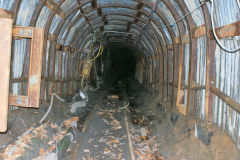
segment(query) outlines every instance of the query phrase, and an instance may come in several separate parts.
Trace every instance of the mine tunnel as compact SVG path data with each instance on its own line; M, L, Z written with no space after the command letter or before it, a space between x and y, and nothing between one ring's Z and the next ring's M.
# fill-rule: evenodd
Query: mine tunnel
M135 160L240 160L240 77L239 34L240 4L239 0L0 0L0 143L0 159L42 160L100 160L104 159Z

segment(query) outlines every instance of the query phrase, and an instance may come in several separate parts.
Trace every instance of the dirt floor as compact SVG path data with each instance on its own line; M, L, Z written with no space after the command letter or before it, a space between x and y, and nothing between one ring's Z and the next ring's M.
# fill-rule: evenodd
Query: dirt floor
M65 102L61 102L59 99L55 98L52 109L47 117L42 123L38 123L41 118L45 115L49 107L50 103L42 103L40 109L24 109L20 108L11 112L9 116L9 128L7 133L0 135L1 158L10 160L15 159L25 160L32 159L38 160L43 159L47 160L62 159L103 160L101 159L138 160L240 160L239 152L231 139L215 125L207 126L199 120L191 118L186 122L185 117L172 110L168 102L161 102L161 96L152 96L135 81L131 81L127 83L120 82L115 85L107 85L101 89L96 90L90 86L87 91L85 101L79 96L64 97Z

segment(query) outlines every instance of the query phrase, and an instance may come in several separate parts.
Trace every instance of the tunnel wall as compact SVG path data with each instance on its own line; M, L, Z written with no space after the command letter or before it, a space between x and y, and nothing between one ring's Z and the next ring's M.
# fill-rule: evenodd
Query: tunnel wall
M239 52L232 54L223 51L216 43L211 33L210 4L196 0L164 0L160 1L154 0L130 0L124 0L118 3L110 0L101 1L76 0L0 0L0 7L10 12L13 18L15 26L19 26L44 28L45 32L44 43L44 53L42 74L41 95L41 100L49 100L50 94L53 90L59 94L71 94L78 89L80 85L79 74L76 70L85 48L89 42L93 31L99 32L108 31L123 31L132 33L133 35L126 35L121 38L116 35L112 36L111 41L124 43L127 47L133 46L138 49L137 69L136 76L146 87L152 93L162 93L164 99L171 99L174 106L182 104L189 109L189 114L193 114L196 108L197 116L203 120L215 123L224 130L229 133L239 147L240 140L239 114L223 100L211 92L210 85L214 86L220 91L231 98L235 102L240 103L240 77ZM15 94L26 94L27 86L26 76L28 73L28 62L30 43L28 39L13 40L11 75L11 80L10 93ZM239 19L239 9L235 0L227 1L215 1L215 19L216 27L223 27L229 24L238 23ZM223 39L220 40L226 47L235 47L239 46L239 35L237 31L230 35L220 35ZM180 18L190 12L192 13L182 19ZM114 6L120 7L117 10ZM205 29L204 34L200 33ZM224 31L219 30L219 34ZM126 42L124 38L128 38Z

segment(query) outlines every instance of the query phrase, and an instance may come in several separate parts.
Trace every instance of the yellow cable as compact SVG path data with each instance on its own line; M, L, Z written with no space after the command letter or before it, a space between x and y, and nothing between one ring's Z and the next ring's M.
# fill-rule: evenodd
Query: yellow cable
M92 42L90 45L90 50L91 50L88 55L87 60L88 61L94 61L100 56L101 56L104 50L104 47L101 45L100 45L98 53L93 59L89 59L90 55L91 52L92 54L93 44ZM85 78L82 74L81 84L81 88L83 92L85 92L83 86L84 78Z
M99 49L98 54L96 55L97 56L92 59L89 59L89 61L95 61L98 57L102 55L103 51L104 50L102 44Z

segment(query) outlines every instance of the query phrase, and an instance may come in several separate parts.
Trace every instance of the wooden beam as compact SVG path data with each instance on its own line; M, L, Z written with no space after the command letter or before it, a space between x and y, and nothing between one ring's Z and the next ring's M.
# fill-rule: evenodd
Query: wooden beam
M25 27L15 26L13 29L12 33L14 37L23 38L33 38L34 28L32 27Z
M240 21L230 24L217 28L216 29L216 33L219 39L227 38L228 37L239 36L240 34ZM212 31L211 29L211 33L210 38L212 41L214 38Z
M55 13L56 12L61 18L66 19L67 15L67 13L62 9L61 8L59 5L52 0L40 0L43 1L47 1L45 3L46 7L47 7L52 11Z
M210 91L213 93L228 105L237 112L240 113L240 103L237 102L230 97L228 96L224 93L219 90L219 89L212 85L211 87L210 85Z
M58 37L54 34L48 34L48 40L51 42L57 42Z
M1 74L0 81L0 103L1 101L0 108L0 132L6 132L7 128L8 105L8 103L9 85L10 75L10 71L11 55L12 35L12 31L13 21L12 19L4 18L0 18L0 27L1 25L0 34L0 53L1 51L0 62L1 66L0 71L0 76Z
M206 34L206 30L205 25L201 25L201 26L194 28L192 28L192 35L193 33L192 37L193 39L197 39L197 38L205 35Z
M39 108L40 90L41 82L42 64L43 48L44 30L42 29L35 28L34 31L34 37L32 40L31 52L29 62L29 67L28 86L28 98L29 96L28 107L30 107Z
M13 95L9 95L9 104L15 106L28 107L28 100L29 102L28 96Z
M56 44L56 51L62 51L70 53L74 53L78 51L78 49L70 46L66 46L58 44Z
M219 39L227 38L228 37L239 36L240 34L240 29L239 31L240 25L240 21L237 22L223 26L223 27L216 28L216 33ZM195 28L192 28L192 39L196 39L207 34L206 33L205 25L200 26ZM185 44L190 42L188 33L187 35L184 35L182 39L182 43ZM213 35L212 30L213 29L209 30L210 38L212 40L214 40L214 36ZM180 41L179 37L175 37L174 41L178 44L180 43Z

